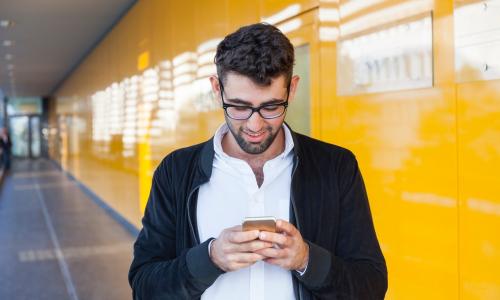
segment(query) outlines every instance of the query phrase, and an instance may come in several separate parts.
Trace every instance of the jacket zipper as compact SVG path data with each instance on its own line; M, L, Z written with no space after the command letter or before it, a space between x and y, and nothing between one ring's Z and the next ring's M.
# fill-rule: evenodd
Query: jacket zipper
M293 189L292 189L290 198L294 215L295 215L295 220L296 226L300 233L300 224L298 218L298 216L295 203ZM299 163L299 158L300 157L296 156L296 162L293 168L292 173L292 181L293 183L293 178ZM299 299L297 300L301 300L304 299L302 290L302 286L299 281L298 286L299 295Z
M297 229L300 231L300 226L296 209L294 196L293 189L292 190L290 200L291 198L291 200L293 212L295 216L295 220ZM299 159L297 155L296 159L296 163L292 171L292 181L293 183L293 178L294 176L299 163Z
M195 186L191 191L188 196L187 203L187 207L188 221L192 237L193 237L196 245L200 244L199 238L196 236L192 222L190 208L190 203L193 195L195 191L197 191L201 185L200 183L199 185Z

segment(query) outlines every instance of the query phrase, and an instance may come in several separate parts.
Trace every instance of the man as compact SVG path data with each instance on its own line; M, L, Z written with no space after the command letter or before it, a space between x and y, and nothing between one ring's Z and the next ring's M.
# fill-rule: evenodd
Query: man
M2 159L1 159L4 170L7 171L10 169L11 159L11 152L12 144L8 130L6 127L3 127L0 132L0 149L2 150L1 155Z
M215 60L218 75L210 78L213 90L219 99L225 114L225 122L208 142L172 152L164 159L155 171L150 195L143 220L143 227L134 246L134 257L128 278L136 299L383 299L387 288L387 273L384 259L375 234L363 181L353 154L348 150L295 133L284 122L288 102L293 100L300 78L293 76L294 50L288 39L276 27L266 24L255 24L241 28L226 37L218 46ZM278 220L276 233L256 230L242 231L241 222L247 216L275 216Z

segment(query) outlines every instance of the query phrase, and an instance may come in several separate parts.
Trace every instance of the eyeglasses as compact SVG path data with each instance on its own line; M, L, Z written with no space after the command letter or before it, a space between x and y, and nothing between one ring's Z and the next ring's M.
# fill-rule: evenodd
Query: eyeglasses
M250 118L254 112L257 112L262 118L267 119L272 119L277 118L281 116L285 113L288 106L289 86L287 88L287 97L283 102L266 104L261 105L255 108L250 106L236 105L225 103L223 95L224 93L224 88L221 81L219 79L219 83L221 90L222 106L224 110L226 115L230 118L236 120L246 120Z

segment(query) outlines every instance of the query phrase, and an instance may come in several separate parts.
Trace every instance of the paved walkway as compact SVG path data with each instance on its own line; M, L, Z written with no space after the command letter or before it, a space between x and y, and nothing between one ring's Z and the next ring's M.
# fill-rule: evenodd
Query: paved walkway
M127 275L132 256L132 245L135 238L119 223L109 215L80 189L76 182L71 180L48 159L14 161L11 171L6 175L0 189L0 299L41 299L57 300L61 299L98 300L131 299L131 291L127 281Z

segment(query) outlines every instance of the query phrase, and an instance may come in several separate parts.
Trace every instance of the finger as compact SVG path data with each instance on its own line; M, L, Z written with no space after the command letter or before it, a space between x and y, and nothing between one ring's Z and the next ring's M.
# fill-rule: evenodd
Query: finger
M264 259L264 262L274 265L279 266L286 269L290 269L287 267L286 266L286 261L282 259L276 258L268 258Z
M228 228L227 229L227 230L232 231L242 231L242 225L238 225Z
M229 271L237 271L237 270L252 266L253 265L257 262L249 262L247 263L235 263L233 264L231 270Z
M260 255L264 256L267 258L286 258L287 256L287 251L283 250L284 249L269 248L265 248L254 252Z
M266 248L273 247L273 244L271 243L258 240L254 240L254 241L239 244L238 243L236 248L238 252L254 252L258 250Z
M225 271L236 271L243 268L248 267L254 264L255 263L242 263L234 262L229 265Z
M277 244L281 246L282 247L286 247L290 246L291 242L291 238L279 233L264 232L260 232L259 237L260 240Z
M237 244L246 242L254 240L258 238L259 236L259 231L257 230L252 230L250 231L232 231L228 233L228 240L232 243L237 243Z
M266 258L266 257L260 254L256 253L237 253L239 254L233 256L232 260L237 263L250 263L252 264L258 261L260 261Z
M277 220L276 225L278 232L284 232L291 236L297 235L298 231L295 226L288 222L280 219L281 220Z

